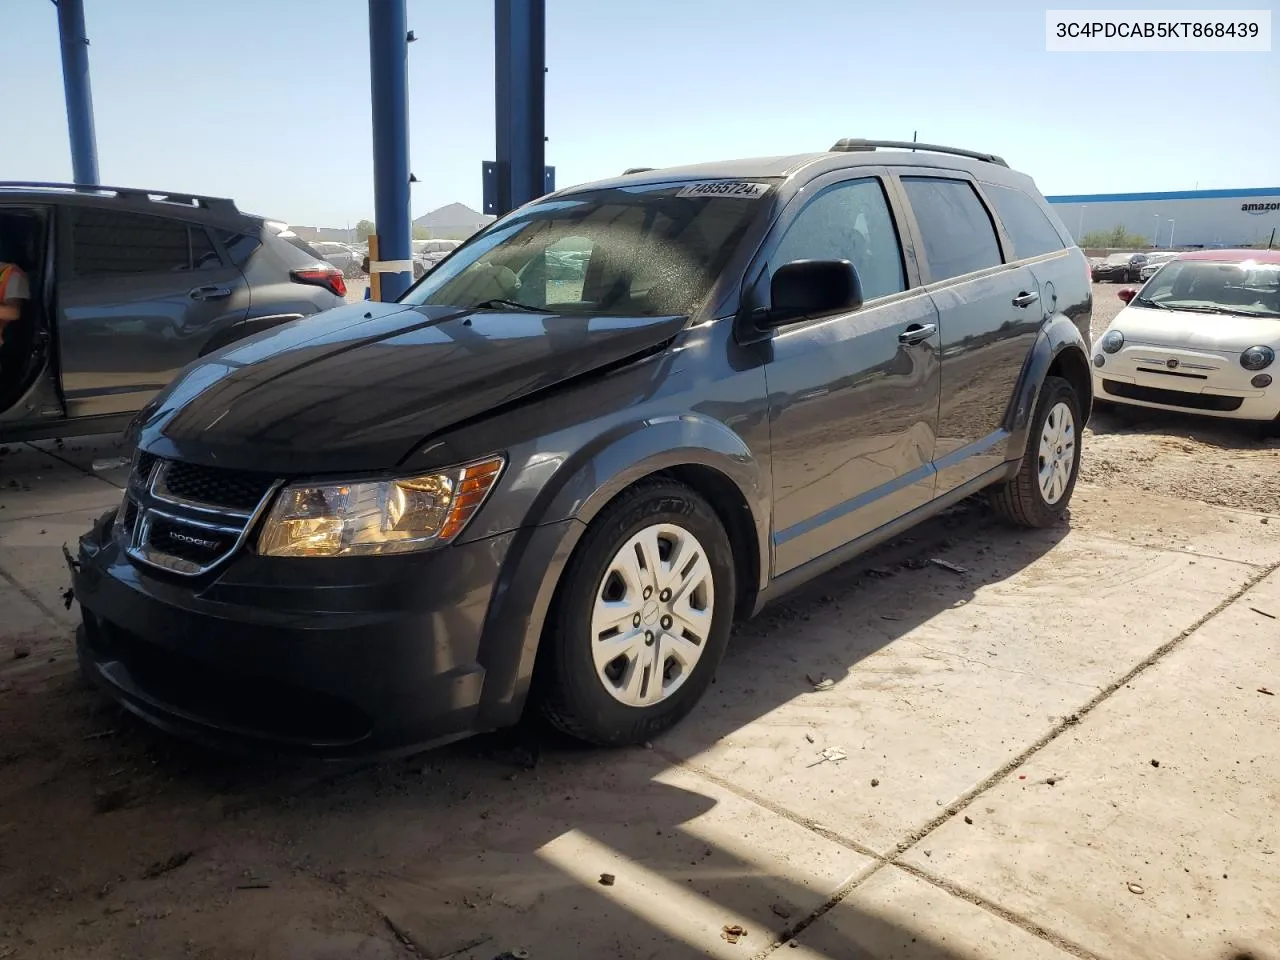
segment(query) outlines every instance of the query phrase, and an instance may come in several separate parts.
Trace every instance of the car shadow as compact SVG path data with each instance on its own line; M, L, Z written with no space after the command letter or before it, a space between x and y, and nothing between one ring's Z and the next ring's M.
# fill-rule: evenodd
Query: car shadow
M1094 410L1088 424L1090 430L1099 435L1122 434L1177 436L1226 450L1280 448L1280 436L1275 436L1271 425L1245 421L1215 418L1120 404L1116 404Z
M856 844L828 841L785 817L764 822L758 803L695 774L686 762L795 699L812 694L820 674L837 681L870 656L1050 552L1070 526L1028 532L995 527L984 501L971 499L804 587L734 631L727 655L703 703L654 749L609 751L587 748L552 731L531 713L518 728L386 763L323 766L229 758L151 731L64 673L51 673L0 699L0 824L23 824L0 877L0 928L31 928L33 912L67 946L83 946L86 931L136 955L178 955L188 942L221 944L202 956L291 956L310 947L281 939L280 921L353 904L420 955L486 960L521 947L564 958L705 956L732 937L706 916L748 929L741 943L754 956L770 945L799 941L798 957L969 957L952 932L945 944L893 906L905 896L920 918L951 897ZM172 910L165 923L133 924L141 904L158 897ZM978 928L992 920L968 903ZM617 876L604 886L600 863Z

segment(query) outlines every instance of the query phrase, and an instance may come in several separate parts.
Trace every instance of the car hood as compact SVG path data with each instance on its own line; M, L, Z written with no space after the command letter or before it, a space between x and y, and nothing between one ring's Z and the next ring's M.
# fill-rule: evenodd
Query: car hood
M1175 346L1229 353L1240 353L1252 346L1261 344L1280 347L1280 318L1254 318L1187 311L1126 307L1115 318L1109 328L1121 331L1127 342L1163 346Z
M133 429L140 447L153 453L212 466L269 471L284 475L392 469L426 437L500 406L659 347L686 326L687 317L612 317L545 314L367 302L338 308L270 330L212 354L188 367L138 415Z

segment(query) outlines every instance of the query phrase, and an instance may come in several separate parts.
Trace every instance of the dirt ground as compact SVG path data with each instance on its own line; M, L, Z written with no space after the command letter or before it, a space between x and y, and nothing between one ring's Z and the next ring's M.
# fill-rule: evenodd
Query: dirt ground
M205 958L454 958L458 960L761 957L777 952L813 960L895 956L923 960L999 957L1230 960L1280 958L1280 588L1280 448L1228 424L1147 415L1100 418L1085 435L1084 470L1068 523L1028 535L994 526L982 502L967 502L740 626L708 699L680 728L644 750L584 750L535 723L396 762L355 767L273 763L214 755L149 730L84 686L72 667L76 606L64 606L61 548L120 497L121 470L90 467L121 452L109 439L14 446L0 461L0 958ZM1096 334L1114 312L1116 286L1097 287Z

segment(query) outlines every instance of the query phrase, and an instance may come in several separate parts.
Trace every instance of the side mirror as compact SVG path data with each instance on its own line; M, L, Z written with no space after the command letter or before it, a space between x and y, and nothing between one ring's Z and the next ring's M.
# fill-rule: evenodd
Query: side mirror
M770 287L771 306L760 322L767 327L777 327L809 317L840 311L854 311L861 307L863 298L860 280L854 267L848 260L797 260L779 267L773 274Z
M1117 294L1120 300L1127 304L1131 302L1136 297L1138 290L1131 288L1126 288L1120 290Z

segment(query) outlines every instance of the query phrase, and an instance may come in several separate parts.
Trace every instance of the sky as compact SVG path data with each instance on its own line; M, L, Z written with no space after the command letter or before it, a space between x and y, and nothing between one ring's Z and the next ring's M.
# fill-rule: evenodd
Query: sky
M1052 53L1045 50L1045 7L1025 0L852 2L848 0L642 0L547 0L546 161L556 167L558 187L616 175L626 168L824 150L841 137L919 140L997 153L1053 194L1280 186L1280 126L1273 106L1280 87L1280 41L1270 53ZM242 209L299 224L341 227L373 215L367 2L352 0L85 0L100 176L105 183L231 196ZM494 157L494 5L486 0L408 0L408 23L419 39L410 46L409 97L413 216L454 201L481 207L481 162ZM71 172L55 10L49 0L2 0L5 137L0 147L0 179L70 180ZM1273 9L1269 4L1253 0L1146 3L1128 0L1123 9Z

